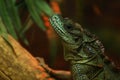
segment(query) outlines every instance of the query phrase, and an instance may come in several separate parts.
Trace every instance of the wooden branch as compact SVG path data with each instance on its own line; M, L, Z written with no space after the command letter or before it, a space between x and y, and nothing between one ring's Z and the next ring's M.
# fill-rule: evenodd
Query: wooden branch
M8 38L9 42L10 40L11 45L2 37L0 35L0 80L54 80L54 79L50 77L50 75L46 73L44 68L40 66L36 59L26 50L15 40L9 35Z

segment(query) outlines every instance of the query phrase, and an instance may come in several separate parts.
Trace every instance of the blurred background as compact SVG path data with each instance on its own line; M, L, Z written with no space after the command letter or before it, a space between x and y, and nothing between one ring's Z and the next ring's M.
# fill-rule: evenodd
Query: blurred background
M105 54L110 57L109 58L115 62L116 66L120 66L120 0L16 0L16 3L15 0L1 0L0 3L4 3L4 5L0 5L0 15L5 25L5 26L9 26L9 27L6 27L8 32L15 38L16 38L16 34L18 38L17 40L34 56L38 57L42 57L44 58L46 63L51 67L55 69L58 69L69 70L69 63L65 62L63 56L63 50L61 42L59 38L54 32L51 27L48 20L51 15L55 13L59 13L60 14L64 17L68 17L72 19L74 21L80 23L83 27L88 29L91 33L93 33L97 35L104 45L105 49ZM14 34L14 30L9 30L10 26L8 24L9 23L13 23L15 24L11 24L11 27L15 28L15 32ZM7 15L6 11L7 12L9 13ZM18 28L22 26L22 28ZM2 8L5 7L4 9ZM4 17L7 16L9 17Z

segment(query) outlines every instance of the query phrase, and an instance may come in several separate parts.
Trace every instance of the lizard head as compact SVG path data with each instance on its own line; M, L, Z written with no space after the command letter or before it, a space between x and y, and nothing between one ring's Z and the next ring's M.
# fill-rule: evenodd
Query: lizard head
M60 15L56 14L52 16L51 15L50 22L52 26L55 31L56 33L57 31L57 33L62 39L64 41L68 43L74 44L79 38L80 40L80 37L83 31L82 27L78 24L67 18L64 18Z

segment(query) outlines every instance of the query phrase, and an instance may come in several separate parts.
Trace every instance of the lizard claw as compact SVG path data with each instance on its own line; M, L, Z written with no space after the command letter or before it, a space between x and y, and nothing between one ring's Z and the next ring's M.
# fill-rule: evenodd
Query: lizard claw
M49 73L51 73L52 69L45 63L44 59L40 57L36 57L36 58L40 65L41 66Z

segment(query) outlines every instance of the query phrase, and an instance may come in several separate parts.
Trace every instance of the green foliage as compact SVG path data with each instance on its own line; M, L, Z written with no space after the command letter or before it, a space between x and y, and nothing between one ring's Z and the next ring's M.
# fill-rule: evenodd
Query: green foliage
M0 0L0 16L5 26L4 28L6 28L9 34L11 34L15 39L19 39L20 37L27 45L27 39L26 41L24 33L31 27L31 26L34 22L37 23L37 24L41 29L45 31L46 29L44 25L43 20L42 21L41 16L43 13L49 16L51 16L53 13L52 9L49 6L45 1L46 0L22 0L17 6L16 4L16 0ZM18 7L19 8L23 6L27 6L28 11L29 11L28 15L30 15L25 21L25 23L21 24L20 16L19 11ZM0 28L2 27L4 26L0 26Z
M31 0L25 0L28 7L28 9L31 15L34 20L38 25L40 27L44 30L45 30L45 28L43 22L39 17L40 12L39 14L36 10L36 8L35 1Z
M47 15L50 16L54 15L53 14L53 11L51 9L44 0L36 0L35 2L36 8L39 8L37 9L38 13L43 12Z
M0 0L0 15L5 25L5 26L10 34L15 38L17 39L17 36L13 23L9 13L10 13L8 10L8 5L6 5L6 1L4 0ZM0 27L4 27L2 26L0 26Z
M46 30L45 29L43 22L44 21L40 18L40 14L41 16L43 12L49 16L50 16L54 13L53 12L46 2L43 0L34 0L36 1L32 0L25 0L27 6L31 16L32 16L33 19L38 25L42 30Z
M0 36L4 36L7 40L7 31L4 24L3 23L0 17L0 27L1 25L0 30Z

